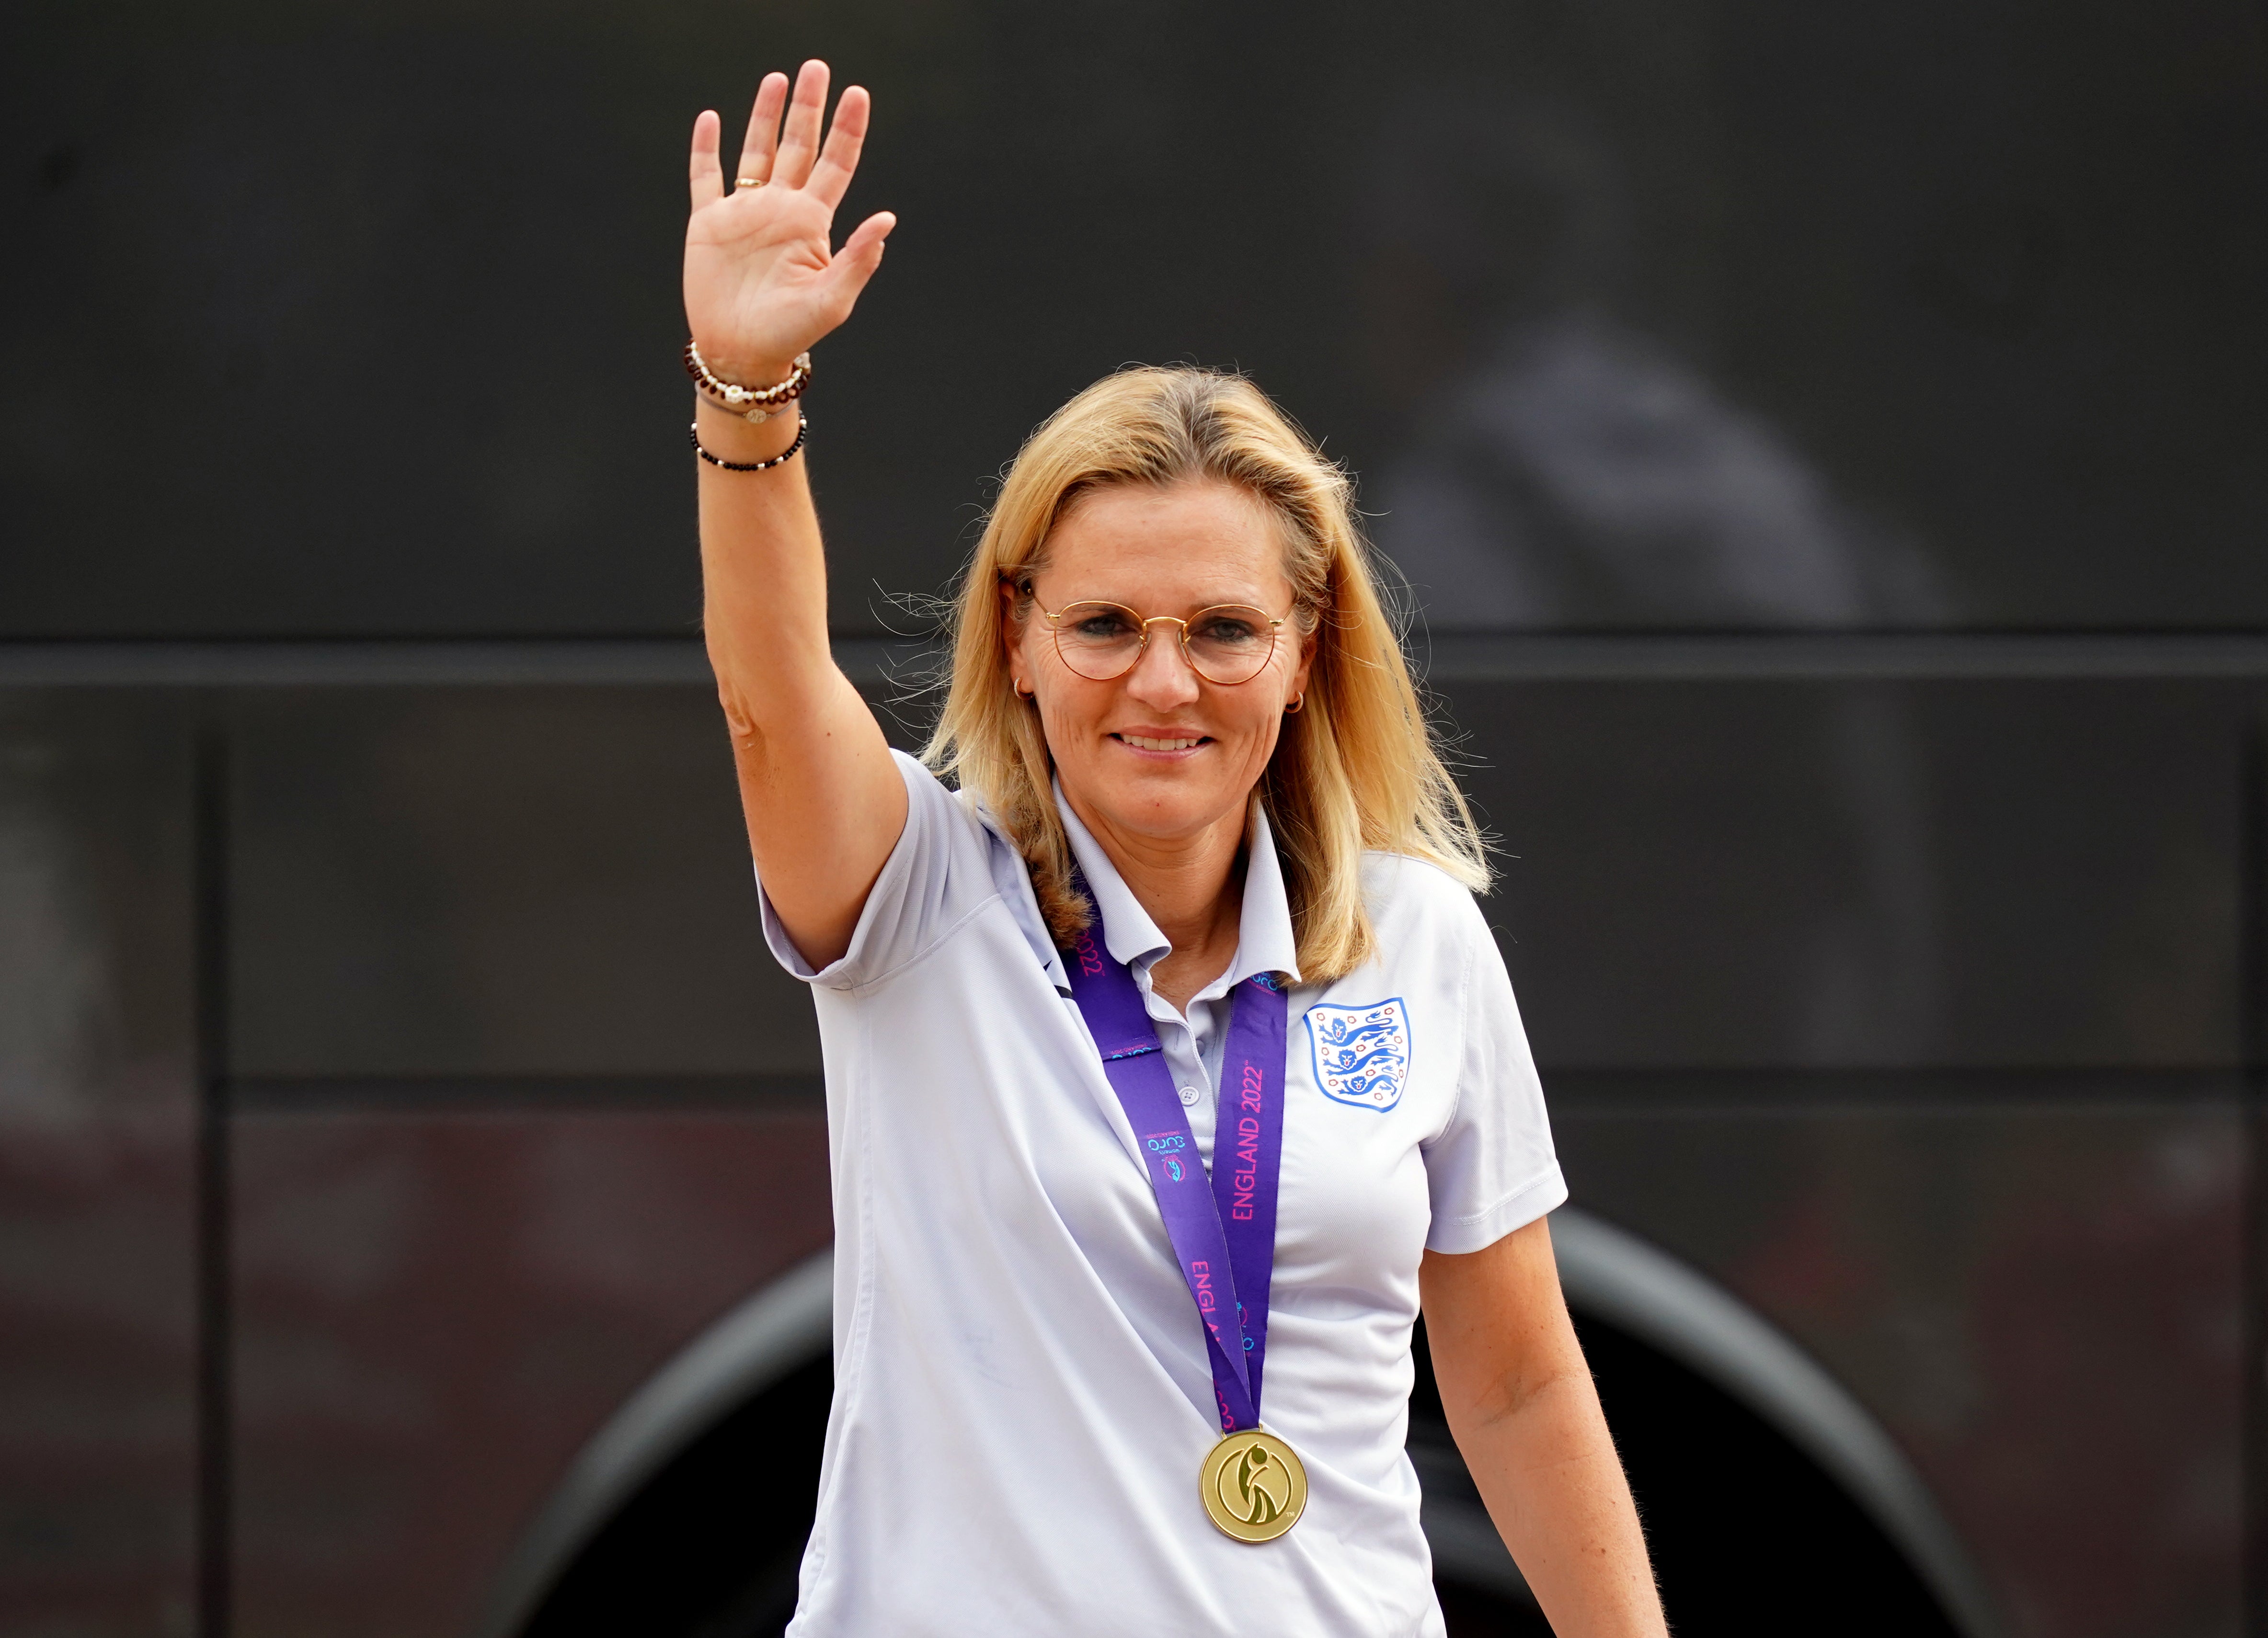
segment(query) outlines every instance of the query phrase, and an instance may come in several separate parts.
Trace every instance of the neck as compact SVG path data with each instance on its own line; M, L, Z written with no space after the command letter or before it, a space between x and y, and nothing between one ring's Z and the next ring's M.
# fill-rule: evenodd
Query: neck
M1237 947L1241 930L1244 821L1241 810L1192 834L1165 839L1125 832L1066 790L1067 802L1173 948L1151 968L1152 988L1179 1009L1185 1009L1189 998L1226 969Z

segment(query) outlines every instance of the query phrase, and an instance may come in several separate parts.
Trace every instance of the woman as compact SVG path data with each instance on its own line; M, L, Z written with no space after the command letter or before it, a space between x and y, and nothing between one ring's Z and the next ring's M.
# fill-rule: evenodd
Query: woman
M877 214L830 250L830 221L857 165L870 104L848 89L821 143L828 70L766 77L729 187L713 112L695 125L685 287L693 345L707 629L776 955L813 987L826 1050L836 1228L836 1394L795 1634L1440 1634L1413 1473L1402 1449L1421 1301L1449 1424L1507 1544L1562 1635L1664 1631L1634 1511L1559 1295L1543 1215L1565 1198L1508 980L1470 894L1486 878L1472 822L1434 751L1354 529L1345 483L1248 384L1197 371L1128 371L1082 393L1032 437L1006 481L961 595L951 689L925 765L897 755L828 654L821 541L803 467L802 354L847 317L895 222Z

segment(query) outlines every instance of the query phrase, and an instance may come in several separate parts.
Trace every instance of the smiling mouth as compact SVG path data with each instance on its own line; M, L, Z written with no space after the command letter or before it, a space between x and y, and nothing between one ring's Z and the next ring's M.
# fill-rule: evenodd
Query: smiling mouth
M1137 748L1157 752L1170 752L1191 749L1209 741L1210 736L1193 736L1166 738L1154 738L1127 733L1114 733L1111 737Z

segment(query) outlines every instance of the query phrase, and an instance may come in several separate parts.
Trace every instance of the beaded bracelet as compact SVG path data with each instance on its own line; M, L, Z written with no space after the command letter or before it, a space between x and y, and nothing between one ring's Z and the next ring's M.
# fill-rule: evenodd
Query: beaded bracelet
M759 424L782 411L788 403L802 395L810 382L813 369L808 351L797 355L788 376L770 387L752 388L723 380L713 374L700 356L694 340L688 338L683 352L683 363L702 399L715 408Z
M807 418L799 411L799 428L795 438L786 449L776 456L755 462L742 463L729 461L711 453L702 445L698 434L698 422L692 423L688 430L693 450L702 460L724 470L734 472L759 472L783 465L804 446L809 430Z

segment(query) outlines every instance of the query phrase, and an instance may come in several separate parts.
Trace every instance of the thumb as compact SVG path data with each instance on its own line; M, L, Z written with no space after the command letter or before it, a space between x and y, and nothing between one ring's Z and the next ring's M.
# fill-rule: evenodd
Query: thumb
M826 294L830 304L845 318L881 261L886 239L897 224L894 213L879 212L861 223L832 259L826 275Z

